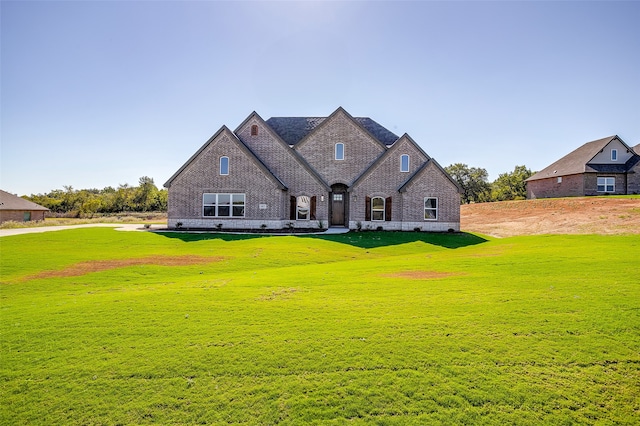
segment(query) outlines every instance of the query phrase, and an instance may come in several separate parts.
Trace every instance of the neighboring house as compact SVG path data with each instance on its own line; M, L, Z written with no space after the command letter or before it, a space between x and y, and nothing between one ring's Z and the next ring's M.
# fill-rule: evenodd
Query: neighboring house
M399 137L369 118L353 117L340 107L327 118L281 117L264 120L254 111L234 132L224 126L207 141L164 185L168 190L168 226L190 228L263 229L338 227L393 230L460 231L460 190L455 181L406 134Z
M535 174L526 180L528 198L539 198L619 194L640 194L640 164L639 145L634 148L629 147L619 136L615 135L587 143Z
M25 222L34 220L37 221L45 219L45 215L49 210L49 209L2 190L0 190L0 223L8 221Z

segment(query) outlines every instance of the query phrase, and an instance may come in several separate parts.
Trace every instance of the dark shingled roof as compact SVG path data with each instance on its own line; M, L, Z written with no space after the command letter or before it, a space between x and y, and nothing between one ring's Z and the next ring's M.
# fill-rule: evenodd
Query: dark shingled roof
M589 172L608 173L626 173L638 160L638 156L633 156L624 164L589 164L590 160L615 139L620 140L616 134L605 138L589 142L583 145L550 165L527 179L529 181Z
M327 117L272 117L265 121L288 145L295 145L307 136L313 130L324 121ZM392 145L399 137L370 118L364 117L354 117L355 120L380 142L387 146Z
M49 209L15 195L2 190L0 190L0 210L9 210L32 211L48 211Z
M563 176L584 173L587 163L602 149L617 136L610 136L605 138L586 143L577 149L568 154L527 179L529 181L549 178L552 177Z

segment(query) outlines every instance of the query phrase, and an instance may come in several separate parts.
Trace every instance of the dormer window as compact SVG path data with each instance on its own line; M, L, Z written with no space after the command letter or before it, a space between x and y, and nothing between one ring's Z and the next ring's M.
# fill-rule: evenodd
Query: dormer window
M617 149L611 149L611 161L617 161Z
M221 157L220 158L220 175L228 175L229 173L229 158L225 156Z
M257 136L258 134L258 126L256 125L252 125L251 128L251 136Z
M405 154L404 153L401 157L400 171L403 172L409 172L409 155Z
M342 143L337 143L335 146L335 160L344 160L344 144Z

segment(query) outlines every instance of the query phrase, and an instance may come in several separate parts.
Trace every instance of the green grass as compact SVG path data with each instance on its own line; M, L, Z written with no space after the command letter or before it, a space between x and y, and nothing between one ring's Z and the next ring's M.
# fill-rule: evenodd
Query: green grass
M163 234L118 232L110 229L81 229L1 238L1 303L0 424L379 424L383 425L430 424L636 424L640 410L640 238L636 235L608 236L547 236L489 239L470 234L359 233L331 236L277 237L235 236L220 234ZM135 264L78 275L60 276L83 262L112 262L155 257L210 257L211 262L173 266ZM58 271L58 276L37 277L45 271Z

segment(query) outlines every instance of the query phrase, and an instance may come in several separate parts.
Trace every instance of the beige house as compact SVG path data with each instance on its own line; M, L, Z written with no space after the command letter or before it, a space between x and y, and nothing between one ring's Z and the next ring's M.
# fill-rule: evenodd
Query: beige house
M527 179L527 190L528 198L541 198L616 194L640 194L640 156L636 151L640 146L631 149L619 136L615 135L586 143L578 148Z
M370 118L353 117L341 107L327 117L277 117L264 120L254 111L233 131L223 125L165 184L169 196L168 227L177 228L267 229L337 227L393 230L458 231L460 227L460 188L437 162L426 154L407 134L399 137Z
M2 190L0 190L0 223L8 221L23 222L44 220L46 213L49 209Z

